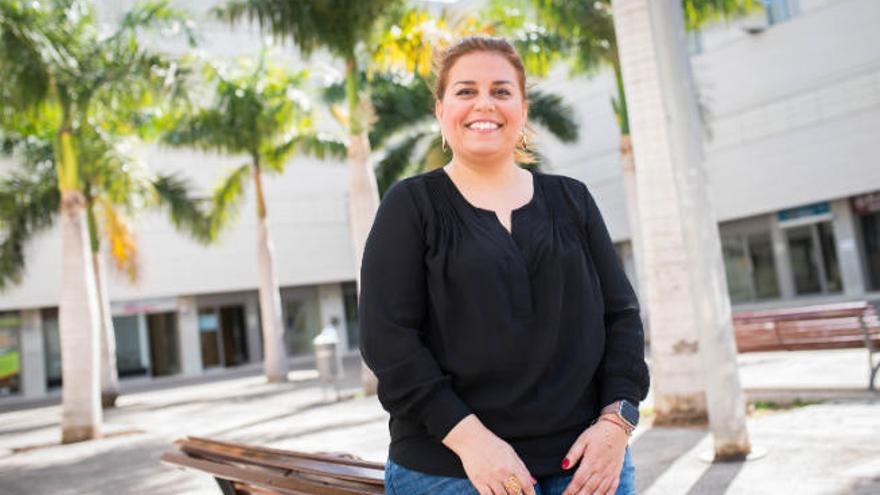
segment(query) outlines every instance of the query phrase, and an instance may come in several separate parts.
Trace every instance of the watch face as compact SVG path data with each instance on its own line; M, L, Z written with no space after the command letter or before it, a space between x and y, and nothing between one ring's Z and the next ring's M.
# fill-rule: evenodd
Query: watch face
M637 407L625 400L621 400L620 413L623 418L632 425L635 426L639 423L639 411Z

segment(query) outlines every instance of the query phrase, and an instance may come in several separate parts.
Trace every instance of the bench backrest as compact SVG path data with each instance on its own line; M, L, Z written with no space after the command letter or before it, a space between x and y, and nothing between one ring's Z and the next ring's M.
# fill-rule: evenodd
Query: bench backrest
M880 345L880 322L875 307L868 302L854 302L850 303L829 304L795 308L740 312L736 313L733 318L737 344L739 352L770 350L791 350L866 347L866 336Z

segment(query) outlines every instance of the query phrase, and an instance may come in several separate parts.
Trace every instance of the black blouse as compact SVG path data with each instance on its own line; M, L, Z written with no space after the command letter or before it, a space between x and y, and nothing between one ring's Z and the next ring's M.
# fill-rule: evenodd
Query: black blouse
M442 168L396 182L385 194L366 242L361 269L359 312L362 356L379 379L378 398L390 415L390 459L404 467L436 475L467 477L457 455L440 442L450 429L470 413L513 447L535 477L563 473L560 464L568 449L604 406L620 398L638 404L646 395L650 381L644 358L644 340L637 299L619 261L597 206L583 182L564 176L533 172L534 194L529 202L511 212L511 233L506 230L493 211L470 205Z

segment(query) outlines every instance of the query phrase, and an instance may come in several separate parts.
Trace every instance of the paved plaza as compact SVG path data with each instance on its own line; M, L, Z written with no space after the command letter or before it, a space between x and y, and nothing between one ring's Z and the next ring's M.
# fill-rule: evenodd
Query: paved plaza
M0 495L47 494L220 494L216 485L207 475L175 469L158 462L161 455L177 437L195 435L265 446L306 451L346 451L373 461L384 462L388 444L387 415L375 398L357 395L357 360L347 360L348 376L342 385L342 401L320 387L313 369L293 370L291 384L266 385L257 368L243 369L231 375L205 377L197 381L171 380L148 383L126 382L116 409L105 412L105 439L70 445L58 445L60 408L57 404L26 407L0 412ZM867 360L863 349L788 353L757 353L740 356L741 379L750 397L760 401L747 420L752 442L765 456L745 463L709 464L700 458L711 449L711 435L703 428L640 427L632 441L640 495L696 494L880 494L880 396L865 391ZM651 409L651 397L643 405L645 412Z

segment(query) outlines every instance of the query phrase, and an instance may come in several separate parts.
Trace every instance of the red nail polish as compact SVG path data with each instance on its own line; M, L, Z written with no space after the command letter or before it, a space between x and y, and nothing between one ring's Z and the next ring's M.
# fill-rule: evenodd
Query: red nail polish
M562 467L563 469L567 469L569 466L569 461L566 457L566 459L564 459L562 463Z

